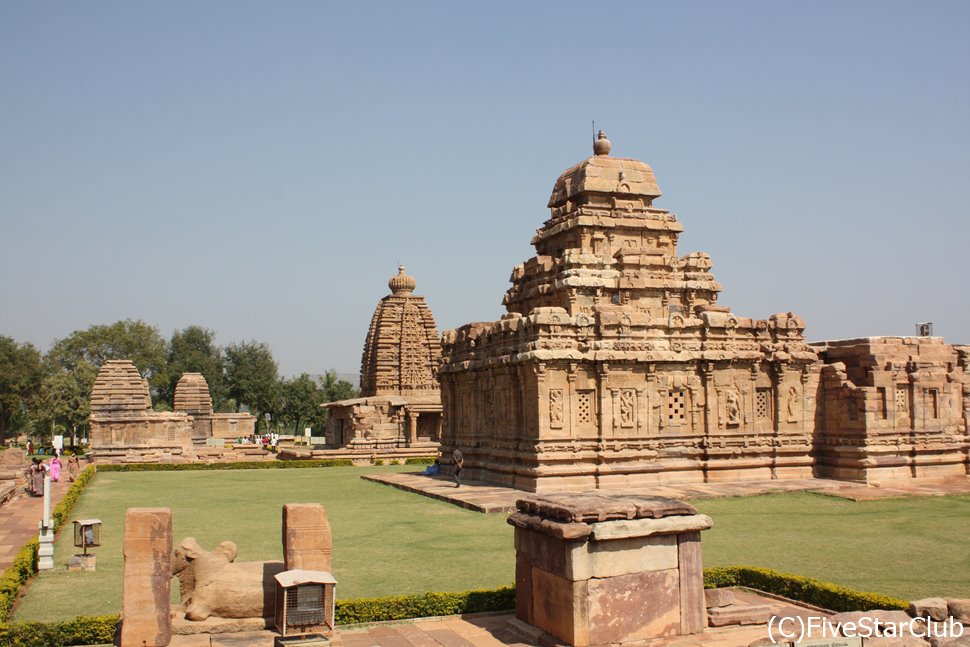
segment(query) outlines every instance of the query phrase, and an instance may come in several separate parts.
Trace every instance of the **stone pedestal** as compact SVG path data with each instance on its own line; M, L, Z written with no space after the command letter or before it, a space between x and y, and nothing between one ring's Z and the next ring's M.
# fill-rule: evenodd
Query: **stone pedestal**
M54 552L54 530L52 526L45 527L43 523L39 523L39 539L38 558L38 571L49 570L54 569L54 562L53 558Z
M287 571L298 569L332 572L332 535L326 511L322 504L305 503L303 504L284 504L283 509L282 531L284 560Z
M659 497L612 497L590 494L559 494L517 502L518 511L509 517L509 523L515 527L516 565L516 618L576 647L629 643L663 637L701 633L706 624L700 540L700 531L711 528L712 520L681 501Z
M129 508L126 513L123 545L124 565L122 624L120 638L120 647L164 647L170 643L172 632L172 622L170 612L170 584L172 576L173 535L171 513L169 508Z
M75 555L70 558L68 562L68 571L71 572L83 571L92 572L96 571L96 556L92 554L93 555Z

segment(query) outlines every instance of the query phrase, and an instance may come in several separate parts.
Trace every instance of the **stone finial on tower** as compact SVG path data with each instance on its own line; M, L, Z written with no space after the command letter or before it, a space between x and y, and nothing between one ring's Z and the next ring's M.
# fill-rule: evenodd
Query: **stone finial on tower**
M604 130L599 130L597 138L594 142L593 147L594 154L597 156L605 156L609 155L612 146L610 141L606 136Z
M416 286L416 281L412 276L405 274L405 267L399 264L399 272L388 281L388 285L391 290L393 295L398 296L406 296L412 293Z

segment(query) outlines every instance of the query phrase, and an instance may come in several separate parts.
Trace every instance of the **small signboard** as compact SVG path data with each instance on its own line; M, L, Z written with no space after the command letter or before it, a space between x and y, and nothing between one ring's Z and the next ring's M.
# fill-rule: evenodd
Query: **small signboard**
M862 637L856 637L846 638L840 637L837 638L806 639L796 643L795 642L793 647L862 647Z
M63 435L54 435L52 439L52 443L53 447L59 451L62 451L64 443L63 441L64 439Z
M305 427L304 431L304 435L307 437L309 437L311 436L312 428L310 427Z

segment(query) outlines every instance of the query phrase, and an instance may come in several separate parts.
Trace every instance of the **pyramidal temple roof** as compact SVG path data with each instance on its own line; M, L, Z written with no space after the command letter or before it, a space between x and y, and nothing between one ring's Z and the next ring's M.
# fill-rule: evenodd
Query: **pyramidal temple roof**
M151 400L148 385L131 360L107 360L100 369L92 389L90 409L92 414L144 414L151 410Z
M440 340L433 316L423 297L413 295L417 280L406 274L403 264L388 283L392 293L381 299L373 315L363 350L360 376L361 396L368 397L379 395L408 395L438 391L438 384L436 378L437 364L440 354Z
M591 192L629 195L647 197L648 203L661 195L652 167L636 159L610 157L611 144L603 131L599 131L598 139L594 142L594 155L568 169L560 175L555 184L547 207L553 208L561 206L579 194Z
M212 413L212 402L209 388L204 376L196 371L182 374L176 385L174 395L174 411L194 413Z

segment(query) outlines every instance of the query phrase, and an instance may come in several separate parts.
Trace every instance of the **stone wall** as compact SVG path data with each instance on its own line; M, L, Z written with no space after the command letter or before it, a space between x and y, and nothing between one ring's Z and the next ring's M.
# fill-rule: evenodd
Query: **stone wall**
M970 393L965 352L935 337L872 337L814 344L823 360L820 405L817 411L816 456L819 476L870 483L925 478L966 477L968 470L967 410Z

